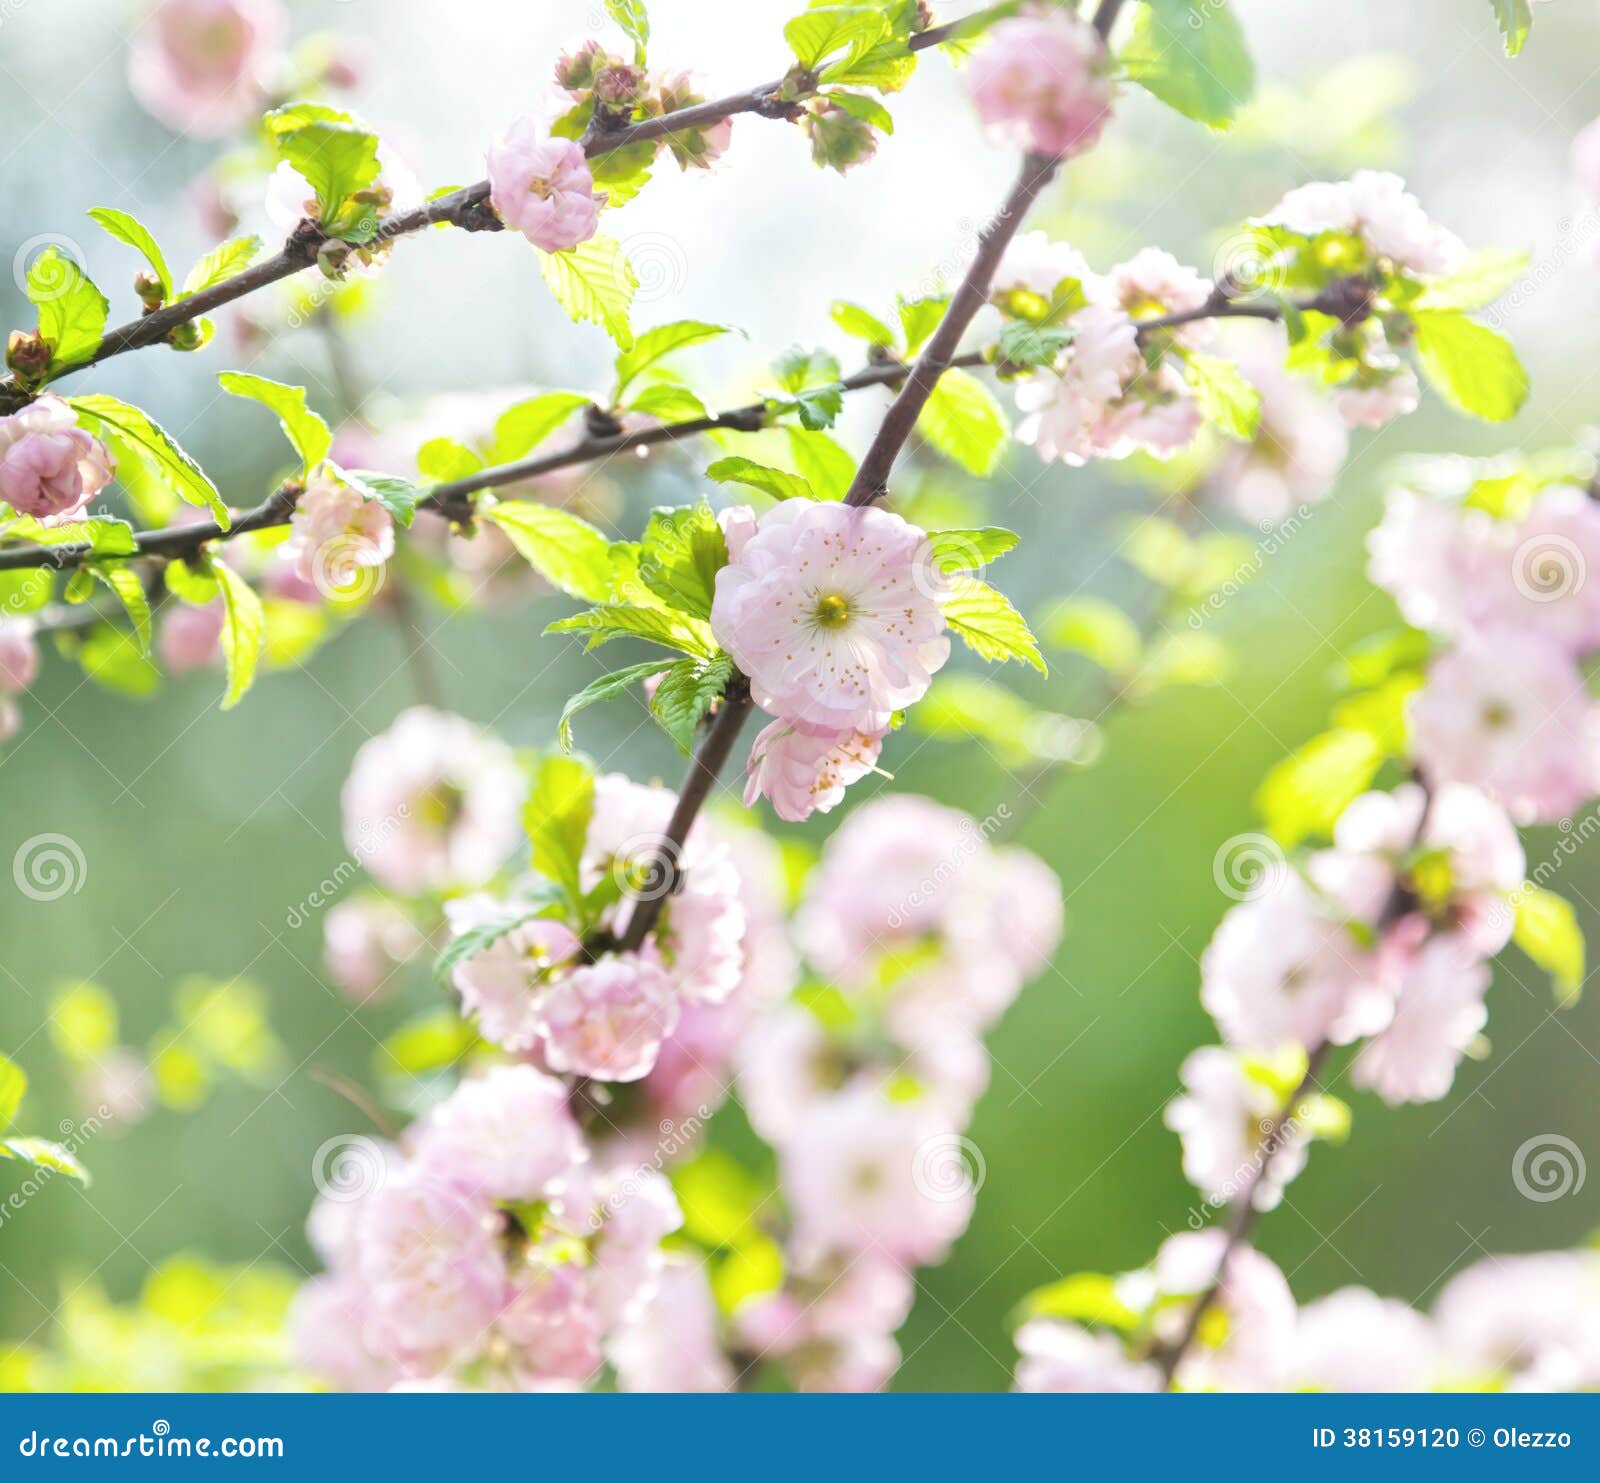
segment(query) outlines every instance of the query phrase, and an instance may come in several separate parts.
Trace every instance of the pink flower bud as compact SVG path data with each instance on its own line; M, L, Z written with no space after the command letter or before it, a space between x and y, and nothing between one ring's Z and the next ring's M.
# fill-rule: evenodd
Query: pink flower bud
M113 463L105 446L77 425L73 412L63 400L47 394L11 416L0 418L0 497L18 512L55 524L71 518L111 480Z
M595 235L603 196L597 196L584 150L574 141L544 136L535 120L524 115L486 154L492 205L506 225L523 233L533 244L551 252L571 249Z

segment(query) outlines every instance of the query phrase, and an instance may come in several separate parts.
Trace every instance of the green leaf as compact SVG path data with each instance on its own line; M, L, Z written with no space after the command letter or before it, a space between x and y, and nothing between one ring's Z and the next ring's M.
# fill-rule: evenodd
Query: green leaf
M856 472L856 461L845 448L825 432L789 426L784 429L788 438L790 454L799 473L811 487L815 497L828 500L843 500Z
M1183 358L1198 405L1206 420L1228 437L1243 442L1253 441L1259 428L1261 413L1261 398L1258 390L1231 361L1193 351L1186 351Z
M576 714L591 705L616 698L631 691L633 687L673 666L674 661L658 658L603 675L569 698L564 705L558 725L558 741L563 751L572 751L571 721Z
M562 888L574 903L581 899L580 865L594 803L594 773L584 759L553 754L540 760L534 773L533 787L522 817L530 841L533 868Z
M980 739L1008 765L1019 766L1039 761L1084 764L1094 759L1100 743L1094 724L1054 712L1037 709L999 683L977 675L945 672L936 677L927 694L909 711L908 724L932 737L950 741Z
M599 326L624 350L635 342L629 323L629 311L639 281L620 244L608 236L596 235L571 250L552 254L536 248L541 273L559 303L574 322L587 321Z
M1164 635L1149 648L1140 667L1136 683L1138 693L1144 696L1171 686L1203 686L1219 684L1232 670L1232 654L1223 640L1212 634L1200 632L1172 632Z
M1016 1325L1038 1317L1051 1317L1128 1332L1140 1327L1142 1316L1121 1293L1119 1279L1105 1274L1086 1272L1071 1275L1027 1294L1011 1318Z
M1586 969L1586 946L1584 936L1572 905L1560 895L1526 883L1514 893L1515 909L1513 941L1538 966L1550 973L1557 1002L1563 1006L1575 1003L1580 996Z
M605 0L606 10L615 22L634 44L635 65L642 66L646 63L646 50L650 35L650 24L643 0Z
M918 432L939 452L981 478L993 472L1009 439L1010 428L1003 410L984 384L965 370L948 369L940 376L916 422Z
M1416 350L1425 376L1451 406L1462 412L1492 422L1508 421L1521 409L1529 390L1529 379L1511 344L1496 332L1457 313L1426 311L1414 313Z
M22 516L7 522L3 534L7 537L23 538L40 545L71 544L87 544L96 555L116 556L133 554L137 549L135 533L131 525L121 519L101 517L70 521L55 525L45 525L33 517Z
M480 511L480 518L487 519L505 531L515 548L550 584L568 595L602 603L610 594L609 541L598 529L564 510L528 501L503 501Z
M692 320L683 320L660 325L640 333L631 345L620 352L616 359L615 367L617 379L614 400L620 402L628 386L645 369L678 350L717 338L730 332L731 326Z
M409 528L413 522L417 503L423 496L423 491L406 479L369 470L338 470L339 479L368 499L380 504L401 527Z
M174 294L170 272L162 251L153 236L145 226L129 213L114 208L96 207L86 213L113 237L134 248L142 254L161 286L163 299L169 302Z
M167 562L164 574L165 584L170 592L181 600L192 605L204 605L219 597L219 582L208 564L202 562L192 566L180 557Z
M143 697L153 692L161 683L161 674L149 658L141 653L137 640L126 629L103 623L91 630L78 649L76 657L86 676L104 687L128 696Z
M840 379L840 367L837 357L822 349L808 350L799 346L793 346L781 354L771 365L779 388L792 395L808 388L831 385Z
M872 345L880 345L890 349L897 348L900 338L892 329L861 306L842 300L836 300L831 307L831 316L837 326L847 334L863 340Z
M544 914L548 903L540 901L531 905L521 903L510 905L502 912L454 936L435 960L434 977L441 986L451 987L453 971L460 964L486 950L512 931ZM413 1043L394 1056L406 1070L416 1070L415 1057L420 1047ZM451 1055L448 1059L453 1061L457 1055Z
M425 442L417 452L418 471L426 478L439 482L452 482L479 472L485 467L485 461L478 453L457 440L449 437L436 437Z
M723 692L734 671L733 661L729 655L719 654L709 660L687 659L676 663L667 671L650 702L651 712L685 755L692 751L696 727L709 708Z
M1506 55L1514 57L1519 54L1530 31L1533 18L1530 0L1491 0L1496 20L1503 38Z
M13 1137L0 1140L0 1158L12 1158L52 1172L65 1174L87 1187L91 1181L88 1171L74 1155L62 1145L53 1141L34 1137Z
M334 439L326 420L308 408L306 388L292 386L249 373L228 371L219 374L218 381L223 390L231 395L253 400L265 406L276 415L285 435L302 459L302 478L308 478L327 456Z
M1225 128L1254 91L1254 69L1239 21L1225 0L1146 0L1136 14L1133 30L1120 58L1128 77L1179 113L1216 128Z
M1336 728L1316 736L1269 772L1255 795L1255 804L1271 834L1286 846L1293 846L1310 837L1331 837L1334 823L1355 798L1366 791L1384 760L1386 752L1379 739L1367 730Z
M1412 307L1426 311L1466 311L1484 307L1500 297L1527 273L1531 259L1528 251L1495 249L1472 253L1458 270L1448 276L1429 281Z
M843 51L842 62L846 65L864 55L883 37L888 28L888 19L882 10L865 6L818 6L805 11L784 24L784 35L799 62L808 70L813 70L825 59Z
M120 601L131 622L142 654L149 655L151 640L151 611L140 577L132 568L120 561L86 563L81 569L106 586Z
M14 1119L27 1089L28 1079L23 1069L0 1052L0 1131L9 1126Z
M699 619L710 619L716 575L729 561L724 535L709 504L703 500L694 506L656 509L651 513L640 543L639 578L648 589L674 609Z
M796 394L794 404L803 427L808 430L817 431L831 428L842 411L844 389L841 383L835 382L824 386L803 389Z
M824 94L829 101L853 117L864 122L886 134L892 135L894 131L892 115L879 101L866 95L839 90L834 90Z
M547 634L579 633L588 635L586 648L592 650L619 638L634 638L656 643L688 654L709 658L718 651L708 625L699 620L657 608L624 603L607 603L571 617L553 622L543 631Z
M945 529L930 532L927 537L927 560L939 571L946 574L979 570L1013 549L1020 539L1016 533L1000 527Z
M951 594L943 606L946 625L970 648L988 662L1022 661L1045 673L1047 669L1035 639L1026 622L1002 593L973 577L958 574L951 581Z
M679 423L709 416L708 410L702 400L688 388L671 382L662 382L645 387L628 405L627 410L654 417L665 423Z
M741 456L729 456L713 462L706 470L707 477L719 483L736 483L748 486L779 500L794 498L813 499L817 497L807 480L795 474L760 464Z
M1075 338L1075 333L1070 327L1011 320L1003 325L996 343L995 362L1000 369L1051 366Z
M371 187L379 174L378 136L330 110L292 103L267 115L265 120L278 155L304 177L318 201L320 223L326 228L340 226L343 206L353 194Z
M909 300L898 300L898 312L905 335L905 352L908 357L916 354L942 321L949 302L949 295L938 294Z
M136 464L149 479L174 493L191 505L208 507L218 525L227 528L231 519L214 485L199 466L160 425L140 409L106 394L89 394L67 398L82 424L107 443L118 462L117 479L125 483L130 473L125 464Z
M1084 596L1065 600L1050 609L1042 622L1041 631L1045 642L1053 646L1081 654L1112 675L1125 677L1137 667L1143 648L1143 640L1138 627L1124 611L1106 600Z
M259 237L249 236L228 240L203 256L190 271L183 284L182 296L186 297L212 287L237 275L251 264L262 245Z
M224 620L220 635L220 642L226 663L227 684L221 709L230 709L238 703L253 682L266 632L265 617L260 597L245 579L225 563L213 557L209 565L218 582L224 604Z
M495 423L490 460L496 464L514 462L527 456L579 408L588 404L589 398L580 392L552 391L515 403L500 414Z
M29 267L26 282L26 295L38 310L38 332L51 348L50 374L55 374L88 359L99 348L109 312L108 302L76 262L52 245L40 252Z
M385 1038L373 1052L373 1063L380 1076L395 1068L410 1075L417 1076L452 1067L473 1046L477 1038L471 1026L451 1006L414 1016ZM450 953L459 938L446 947L445 953ZM458 959L452 959L449 966L452 970Z

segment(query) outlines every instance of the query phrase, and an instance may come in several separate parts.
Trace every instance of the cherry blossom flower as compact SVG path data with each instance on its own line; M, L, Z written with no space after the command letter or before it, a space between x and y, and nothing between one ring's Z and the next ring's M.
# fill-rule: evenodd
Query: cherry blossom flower
M1401 1301L1382 1298L1362 1287L1346 1287L1303 1307L1298 1314L1293 1353L1293 1386L1299 1390L1351 1393L1402 1393L1429 1390L1437 1377L1440 1359L1435 1334L1427 1319Z
M1198 271L1179 262L1170 252L1154 247L1145 247L1128 260L1112 268L1108 276L1112 299L1137 323L1141 319L1201 310L1212 300L1213 283ZM1192 346L1204 345L1212 338L1216 326L1206 318L1164 332L1179 343Z
M222 657L220 638L226 614L224 601L219 597L205 604L170 603L163 612L156 637L156 650L164 669L175 675L207 667Z
M1018 294L1026 294L1048 305L1055 299L1057 290L1063 282L1075 280L1083 286L1085 296L1090 302L1111 303L1114 289L1107 279L1093 271L1083 254L1067 242L1053 239L1043 230L1019 232L1008 245L996 270L991 288L991 296L1002 301Z
M1344 182L1316 182L1291 190L1269 213L1258 219L1262 224L1282 226L1307 237L1327 231L1345 231L1360 237L1374 254L1419 275L1450 274L1465 257L1465 247L1454 234L1432 222L1398 175L1363 169Z
M1068 323L1075 337L1053 367L1018 379L1013 390L1017 406L1024 416L1017 429L1018 440L1033 447L1041 459L1080 465L1100 454L1102 422L1141 367L1136 328L1124 311L1108 305L1091 304L1072 315Z
M482 1037L510 1051L526 1051L535 1048L543 1034L542 1001L544 989L557 973L572 963L581 951L581 942L568 926L556 920L535 917L521 922L455 965L451 981L461 995L463 1014L475 1016ZM445 903L446 918L456 936L520 914L519 906L479 894Z
M878 508L790 499L760 517L757 531L718 573L710 622L715 636L751 681L758 704L782 720L839 733L884 731L891 713L919 700L950 654L942 612L943 576L921 557L926 533L896 515Z
M704 1267L697 1261L679 1257L666 1262L654 1294L634 1320L617 1330L607 1342L607 1355L618 1373L619 1389L632 1393L670 1392L678 1393L731 1391L735 1372L721 1348L718 1330L718 1314Z
M1395 362L1381 379L1348 384L1335 391L1334 406L1347 426L1380 429L1397 418L1414 412L1420 403L1420 387L1414 371L1403 363Z
M1269 1391L1282 1389L1287 1382L1293 1357L1296 1317L1295 1303L1284 1275L1270 1259L1243 1244L1230 1253L1216 1305L1226 1319L1214 1337L1203 1335L1187 1352L1174 1377L1180 1390ZM1161 1301L1207 1293L1221 1264L1227 1238L1219 1228L1196 1232L1182 1232L1169 1238L1160 1248L1154 1266L1155 1286ZM1182 1329L1187 1316L1186 1305L1162 1301L1156 1325L1157 1337L1170 1343Z
M425 707L415 707L401 714L388 730L372 738L358 751L342 794L344 840L355 857L380 884L404 894L485 883L508 857L521 837L520 810L528 785L510 750L460 717Z
M324 942L323 963L330 981L347 997L358 1003L374 1002L384 997L397 967L412 960L425 946L425 938L407 915L395 905L378 897L337 902L328 912L323 921Z
M288 37L289 14L277 0L160 0L134 40L129 59L129 81L136 98L149 112L176 131L200 138L218 138L244 126L266 107L267 89Z
M778 817L786 822L801 822L815 812L829 812L842 800L847 786L875 770L884 735L858 732L813 734L776 719L761 731L753 742L747 766L748 779L744 795L745 806L753 806L761 796L769 799Z
M968 87L981 120L996 139L1036 153L1070 157L1091 148L1109 119L1114 92L1109 58L1103 41L1092 26L1066 10L1052 7L1041 12L1019 16L996 24L969 66Z
M641 955L609 955L559 976L539 998L537 1011L545 1058L551 1068L610 1081L635 1081L652 1069L661 1044L677 1023L678 1002L670 977L660 965Z
M498 1319L497 1334L513 1350L510 1363L521 1389L552 1381L587 1382L602 1365L602 1322L594 1308L583 1268L575 1262L551 1258L536 1250L529 1253L516 1276L513 1292Z
M597 196L586 155L577 141L548 136L531 116L518 118L486 155L491 191L490 202L507 226L522 233L537 246L551 253L571 249L595 235L603 196Z
M291 535L282 548L283 559L293 562L296 574L331 600L367 595L375 589L376 582L363 573L379 568L394 554L394 521L384 506L352 486L322 471L311 478L291 517Z
M19 411L0 418L0 498L20 514L32 516L51 526L76 518L90 499L100 492L112 478L113 462L104 444L79 426L70 405L53 395L46 393Z
M1077 1324L1050 1318L1034 1318L1021 1326L1014 1337L1019 1353L1015 1390L1026 1393L1150 1393L1164 1389L1160 1373L1154 1364L1128 1360L1121 1339L1109 1332L1090 1332Z
M1584 1250L1489 1257L1458 1273L1442 1289L1432 1311L1441 1349L1455 1378L1473 1385L1500 1380L1509 1391L1546 1392L1593 1389L1600 1384L1600 1254Z

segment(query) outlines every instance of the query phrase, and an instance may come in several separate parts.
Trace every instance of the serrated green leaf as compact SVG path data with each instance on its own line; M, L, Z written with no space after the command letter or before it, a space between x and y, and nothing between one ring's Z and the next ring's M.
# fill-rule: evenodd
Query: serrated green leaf
M880 345L893 350L899 346L899 335L882 321L861 306L842 300L835 300L831 307L830 314L836 325L845 333L863 340L872 345Z
M716 575L728 562L727 544L716 516L704 499L694 506L656 509L651 514L641 538L638 574L642 583L661 600L678 611L700 619L710 619Z
M607 603L571 617L553 622L543 631L547 634L578 633L587 635L586 649L592 650L616 639L633 638L656 643L692 655L709 658L718 651L708 625L697 619L658 608L624 603Z
M255 401L266 407L275 414L285 435L302 459L302 478L308 478L327 456L333 441L333 435L326 421L308 407L306 388L292 386L250 373L227 371L219 374L218 381L223 390L231 395Z
M78 264L53 245L42 250L29 266L25 285L27 296L38 310L38 333L52 349L49 370L51 377L88 359L99 348L109 313L109 303Z
M926 560L943 574L980 570L1014 548L1020 539L1016 533L1000 527L950 528L930 532L926 539Z
M887 135L892 135L894 131L892 115L880 102L866 95L840 90L833 90L823 94L831 103L853 117L872 126Z
M542 758L534 771L532 791L523 812L524 826L530 840L532 868L561 887L575 904L582 898L580 866L594 804L594 773L585 759L560 754Z
M1473 252L1458 270L1447 276L1429 281L1413 305L1416 310L1457 312L1478 309L1491 303L1513 286L1527 273L1532 258L1526 250L1495 250Z
M238 703L253 682L265 638L266 622L260 597L243 577L222 561L213 558L209 568L217 580L224 603L224 621L219 637L226 664L227 682L222 709L230 709Z
M422 445L417 454L418 470L424 477L437 482L452 482L479 472L485 467L485 460L472 449L454 438L442 436L430 439Z
M552 391L515 403L500 414L495 423L490 461L496 464L514 462L527 456L558 428L566 422L576 410L588 404L589 398L579 392Z
M0 1130L7 1128L14 1119L26 1092L28 1079L24 1070L8 1057L0 1052Z
M634 687L672 667L674 661L658 658L603 675L572 696L565 702L558 725L558 741L563 751L572 751L571 723L574 716L591 705L616 698L631 691Z
M807 430L818 431L831 428L843 409L844 388L841 383L836 382L823 386L803 389L796 394L794 404L802 425Z
M856 472L856 461L845 448L824 431L788 426L786 430L791 457L799 473L811 487L814 497L827 500L843 500Z
M151 640L151 611L140 577L132 568L121 562L88 562L80 570L90 573L94 579L105 585L119 600L130 620L142 654L149 655Z
M606 9L615 22L634 44L635 65L642 66L646 63L646 51L650 35L650 24L643 0L605 0Z
M1529 379L1511 344L1496 332L1457 313L1426 311L1414 313L1416 351L1425 376L1451 406L1464 413L1492 422L1508 421L1521 409L1529 390Z
M602 603L611 593L611 567L608 540L598 529L576 516L554 507L526 501L502 501L481 511L479 515L503 529L517 550L551 585L568 595Z
M1120 56L1126 75L1169 106L1188 117L1216 128L1225 128L1254 91L1254 69L1242 28L1226 0L1146 0L1136 14L1131 35Z
M640 333L630 346L620 351L615 363L617 381L613 400L620 403L628 387L641 372L676 351L717 338L730 332L731 326L685 319L653 327Z
M1138 627L1121 608L1103 599L1085 596L1064 600L1051 608L1041 623L1041 634L1046 644L1081 654L1109 673L1119 677L1131 674L1139 662L1143 648L1143 640Z
M1261 398L1258 390L1231 361L1189 350L1183 357L1188 379L1204 418L1227 437L1244 442L1253 441L1260 426Z
M209 508L218 525L227 528L231 519L213 483L198 465L154 419L140 409L105 394L90 394L67 398L82 424L108 444L118 463L117 480L125 483L128 473L124 462L137 463L147 477L168 489L189 504Z
M610 237L598 234L573 249L553 254L536 248L541 273L559 303L574 322L588 321L602 328L618 346L626 349L635 343L628 316L639 281L620 244Z
M304 177L318 201L319 221L327 230L341 225L342 208L353 194L371 187L379 174L378 136L330 110L294 103L268 114L265 121L278 155Z
M889 23L883 11L865 6L816 6L803 12L784 24L784 35L802 67L813 70L825 59L842 52L841 62L847 66L865 55L886 33Z
M777 357L771 365L778 387L792 395L806 389L826 386L837 382L840 377L840 367L837 357L825 350L793 346Z
M1513 57L1519 54L1531 29L1533 18L1530 0L1491 0L1496 20L1502 36L1506 54Z
M951 593L943 607L946 625L971 649L988 662L1020 661L1031 665L1042 673L1048 672L1034 636L1026 622L1002 593L971 576L957 575L951 579Z
M250 266L261 247L261 238L252 235L226 241L203 256L191 269L183 284L181 296L186 297L212 287L237 275Z
M760 464L740 456L730 456L715 461L706 470L707 477L719 483L736 483L748 486L779 500L794 498L815 499L816 495L808 481L798 475Z
M941 322L949 303L949 295L937 294L910 300L899 299L897 307L905 338L905 352L908 357L916 355Z
M133 527L119 518L99 517L46 525L33 517L23 516L7 522L3 534L7 537L21 538L43 545L68 544L87 544L95 554L108 556L129 555L138 549Z
M114 208L96 207L86 213L113 237L140 252L161 285L163 299L170 301L173 293L172 279L164 256L154 237L145 226L129 213Z
M21 1136L0 1139L0 1157L17 1159L33 1166L68 1175L86 1187L91 1183L90 1174L75 1155L59 1143L41 1138Z
M915 424L920 435L942 454L975 475L985 477L994 471L1010 436L1010 427L1003 410L983 382L962 369L948 369L940 376Z
M730 656L720 653L709 660L689 659L678 662L668 669L650 702L651 712L685 756L692 752L696 727L709 708L723 692L735 669Z
M703 401L688 388L671 382L662 382L645 387L627 406L627 410L659 419L663 423L673 424L707 417L709 413Z
M346 470L339 468L337 473L342 482L383 507L395 522L404 528L411 527L419 500L423 497L423 491L406 479L370 470Z
M1549 973L1558 1004L1571 1005L1580 997L1586 970L1586 947L1584 935L1572 905L1560 895L1526 883L1514 893L1515 907L1513 941L1535 964Z

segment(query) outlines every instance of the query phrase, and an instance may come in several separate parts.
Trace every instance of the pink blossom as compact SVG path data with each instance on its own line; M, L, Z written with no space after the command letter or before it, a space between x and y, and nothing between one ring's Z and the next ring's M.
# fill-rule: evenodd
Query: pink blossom
M1050 1318L1038 1318L1021 1325L1014 1338L1019 1352L1015 1390L1026 1393L1146 1393L1164 1389L1160 1373L1152 1363L1130 1361L1118 1336L1108 1332L1091 1332L1077 1324Z
M590 1297L607 1327L633 1322L653 1295L665 1262L661 1241L681 1227L684 1216L668 1180L653 1168L623 1166L575 1176L553 1202L553 1212L566 1230L599 1232L591 1244Z
M1269 1391L1285 1387L1293 1358L1296 1316L1294 1298L1280 1269L1269 1259L1247 1246L1236 1246L1229 1256L1216 1307L1227 1317L1214 1339L1202 1333L1179 1367L1175 1379L1182 1390ZM1171 1342L1183 1330L1188 1307L1171 1299L1201 1295L1210 1289L1222 1262L1226 1239L1222 1230L1213 1228L1198 1232L1182 1232L1169 1238L1160 1248L1154 1266L1156 1288L1161 1304L1155 1330L1162 1341Z
M1432 1311L1441 1349L1455 1377L1475 1385L1498 1381L1511 1391L1547 1392L1592 1389L1600 1385L1600 1258L1592 1250L1489 1257L1455 1275L1442 1290Z
M504 932L486 947L455 964L451 981L461 996L463 1013L475 1017L480 1034L487 1040L509 1051L528 1051L538 1044L543 1028L541 1004L545 986L580 954L581 942L565 924L548 918L530 918ZM469 931L522 915L524 908L479 894L446 902L445 910L453 935L458 937Z
M753 1126L768 1142L781 1143L793 1134L840 1083L842 1068L821 1022L807 1008L788 1003L758 1018L740 1039L736 1051L740 1099Z
M551 1068L609 1081L638 1080L653 1068L660 1045L677 1023L678 1005L671 979L660 965L640 955L608 955L559 977L541 997L538 1012L546 1059Z
M1484 553L1497 542L1494 519L1487 511L1457 507L1444 500L1399 487L1387 495L1383 519L1368 537L1370 579L1394 596L1405 619L1416 627L1447 634L1460 633L1475 617L1486 563Z
M113 461L104 444L78 425L70 405L47 393L15 413L0 418L0 498L17 512L53 525L76 518L86 504L112 479Z
M454 886L475 886L486 882L513 851L522 835L520 812L528 784L511 751L460 717L426 707L415 707L401 714L388 730L372 738L358 751L341 797L346 845L377 882L405 895Z
M369 1293L362 1282L349 1272L316 1276L302 1284L296 1292L287 1321L297 1363L305 1370L346 1391L377 1391L387 1389L398 1376L395 1362L374 1355L362 1340L370 1315Z
M289 16L278 0L161 0L134 41L129 60L129 81L136 98L149 112L176 131L201 138L218 138L242 127L264 108L270 75L279 62L289 29Z
M602 1364L600 1320L590 1301L582 1267L574 1263L548 1259L542 1253L532 1251L496 1326L498 1334L512 1349L511 1366L521 1383L563 1380L582 1382L590 1379Z
M173 602L163 611L156 639L156 650L164 668L171 674L181 674L211 665L222 657L220 638L225 618L225 605L220 597L206 603L197 605L183 602Z
M1362 1287L1346 1287L1303 1307L1298 1316L1294 1347L1294 1389L1326 1392L1411 1393L1432 1389L1438 1374L1439 1358L1435 1336L1426 1318L1401 1301L1382 1298Z
M1121 309L1092 303L1074 314L1067 323L1076 336L1053 368L1018 379L1014 392L1017 408L1025 415L1017 430L1018 440L1033 447L1041 459L1080 465L1097 455L1100 444L1096 429L1142 366L1134 323Z
M394 553L394 531L392 515L377 500L366 498L358 489L321 472L311 478L291 517L291 535L281 548L284 559L292 561L297 575L331 600L369 595L382 580L366 578L362 573L380 568Z
M718 640L752 681L758 704L788 722L836 732L882 732L891 713L919 700L949 655L942 608L946 579L922 556L925 532L881 508L789 499L761 517L757 533L718 574L710 624Z
M767 796L780 820L800 823L815 811L828 812L842 800L847 786L874 771L884 736L861 732L809 734L777 719L761 730L753 743L747 767L748 779L744 795L745 806L753 806L760 797Z
M1432 222L1398 175L1361 169L1345 182L1314 182L1291 191L1260 222L1282 226L1307 237L1327 231L1345 231L1361 237L1373 253L1419 275L1450 274L1465 256L1465 247L1454 234Z
M1252 1202L1258 1210L1270 1210L1280 1202L1284 1188L1306 1166L1309 1137L1297 1128L1286 1127L1275 1139L1270 1163L1259 1162L1263 1141L1273 1128L1287 1098L1266 1083L1239 1053L1215 1046L1192 1051L1179 1072L1186 1091L1166 1107L1164 1122L1182 1138L1184 1174L1212 1204L1230 1204L1253 1181Z
M38 673L39 656L32 621L25 619L0 619L0 692L13 695L21 693L31 687Z
M1397 418L1415 412L1420 402L1420 388L1414 371L1407 365L1396 363L1384 379L1369 384L1353 383L1339 388L1334 395L1334 404L1346 426L1378 430Z
M323 921L324 939L323 965L331 982L352 1001L362 1005L386 997L397 967L412 960L425 945L425 938L406 914L393 904L377 897L338 902L328 912Z
M1394 986L1380 976L1378 960L1360 946L1345 925L1322 911L1299 874L1287 871L1278 886L1232 908L1225 916L1202 957L1201 999L1231 1045L1270 1053L1288 1044L1309 1047L1328 1041L1341 1045L1384 1028L1393 1013Z
M149 1065L143 1054L125 1046L112 1046L87 1067L77 1079L76 1088L80 1103L88 1112L111 1118L128 1128L143 1121L153 1107L155 1088Z
M665 1263L656 1291L637 1317L610 1337L606 1352L618 1373L619 1389L626 1393L655 1392L689 1393L721 1392L733 1389L735 1374L719 1343L718 1314L703 1264L688 1257L678 1257Z
M1069 243L1051 239L1042 229L1018 233L1006 248L992 282L991 296L1002 300L1020 292L1049 304L1055 300L1058 289L1063 282L1077 280L1090 302L1110 303L1114 293L1111 282L1093 271L1084 255Z
M546 251L557 252L573 248L595 235L603 196L597 196L585 152L576 141L546 136L534 118L524 115L511 125L504 138L490 148L486 156L493 207L506 224Z
M492 1066L484 1075L463 1080L449 1096L430 1111L420 1125L414 1147L415 1160L441 1177L456 1181L473 1194L495 1201L527 1202L543 1198L555 1182L570 1173L586 1154L567 1102L567 1091L561 1082L524 1064Z
M1083 447L1088 456L1119 461L1141 451L1166 461L1192 444L1204 420L1188 384L1173 364L1165 364L1155 370L1144 369L1129 382L1120 398L1105 408L1089 430Z
M20 731L22 721L21 711L13 699L0 697L0 744L10 740Z
M1600 740L1595 712L1578 667L1559 645L1534 633L1498 628L1468 635L1430 665L1425 687L1413 697L1409 710L1414 754L1433 786L1455 781L1477 787L1502 804L1519 823L1551 821L1564 815L1600 790Z
M1525 626L1579 654L1600 647L1600 505L1583 490L1570 484L1543 489L1521 520L1499 521L1489 528L1477 567L1475 618L1486 627L1498 624Z
M1035 153L1071 157L1092 147L1109 119L1114 92L1110 61L1103 41L1092 26L1064 9L1052 9L1005 20L994 26L970 65L967 84L980 117L994 138Z
M1213 295L1213 282L1164 250L1148 246L1110 270L1109 283L1114 301L1136 321L1170 314L1197 311L1207 306ZM1210 320L1201 319L1165 332L1180 344L1197 346L1205 343L1213 336L1214 326Z

